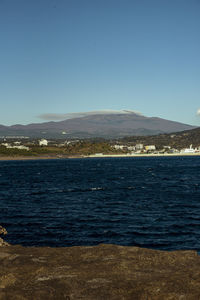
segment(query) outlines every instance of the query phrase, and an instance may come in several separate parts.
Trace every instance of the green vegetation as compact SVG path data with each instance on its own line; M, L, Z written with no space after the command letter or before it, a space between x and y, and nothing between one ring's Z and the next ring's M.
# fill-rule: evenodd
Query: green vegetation
M23 149L9 148L4 147L6 146L0 146L0 156L12 156L10 157L19 156L33 156L35 155L32 151L28 151Z
M113 153L113 150L109 144L105 142L99 143L84 141L83 142L79 142L73 145L68 145L65 149L66 153L70 155L89 155L97 153L105 153L103 154Z
M122 153L119 151L117 151L112 148L109 143L105 142L104 142L79 141L81 142L74 143L64 146L61 147L57 146L30 146L29 144L30 149L29 151L25 150L18 149L12 148L7 148L4 146L0 146L0 156L38 156L76 156L89 155L97 153L109 154L116 153Z

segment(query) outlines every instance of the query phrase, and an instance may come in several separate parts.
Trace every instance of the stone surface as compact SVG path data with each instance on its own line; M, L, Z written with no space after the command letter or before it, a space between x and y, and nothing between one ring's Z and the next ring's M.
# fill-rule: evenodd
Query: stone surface
M6 235L7 234L7 230L3 227L0 225L0 235ZM7 246L10 245L1 238L0 239L0 246Z
M4 246L0 247L0 300L24 300L28 299L35 300L45 299L68 300L77 300L81 299L90 300L132 300L136 299L147 300L170 300L174 299L183 300L191 299L195 300L200 299L200 259L196 251L179 251L171 252L159 251L134 247L130 247L103 244L97 246L87 247L89 246L57 248L40 247Z
M7 234L7 230L3 227L0 225L0 236L1 234L6 235Z

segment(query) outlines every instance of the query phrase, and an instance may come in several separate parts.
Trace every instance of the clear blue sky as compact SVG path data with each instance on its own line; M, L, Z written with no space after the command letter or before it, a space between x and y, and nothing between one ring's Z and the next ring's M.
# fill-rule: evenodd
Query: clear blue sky
M147 116L157 116L186 123L200 125L200 116L197 118L196 112L200 107L200 0L33 0L0 0L0 124L8 125L18 123L24 124L43 121L36 116L48 113L65 113L109 109L130 109L139 111Z

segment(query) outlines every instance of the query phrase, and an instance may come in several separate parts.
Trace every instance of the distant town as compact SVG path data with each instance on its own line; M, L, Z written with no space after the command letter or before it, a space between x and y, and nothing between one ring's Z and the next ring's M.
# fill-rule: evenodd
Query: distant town
M89 157L115 156L119 155L124 156L149 155L175 155L200 154L200 129L198 128L192 130L170 134L163 134L152 136L136 136L111 140L107 140L102 138L90 139L48 139L44 138L40 139L33 139L26 136L0 136L0 158L9 157L21 157L19 156L28 157L58 158L73 157Z

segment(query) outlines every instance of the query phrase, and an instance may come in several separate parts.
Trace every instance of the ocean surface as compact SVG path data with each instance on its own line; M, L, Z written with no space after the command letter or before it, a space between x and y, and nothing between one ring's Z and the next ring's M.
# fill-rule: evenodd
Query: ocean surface
M187 249L195 249L200 251L200 157L168 157L102 158L18 161L0 161L0 225L4 226L8 232L5 240L13 244L20 244L26 246L51 246L96 245L100 243L109 243L166 250Z

